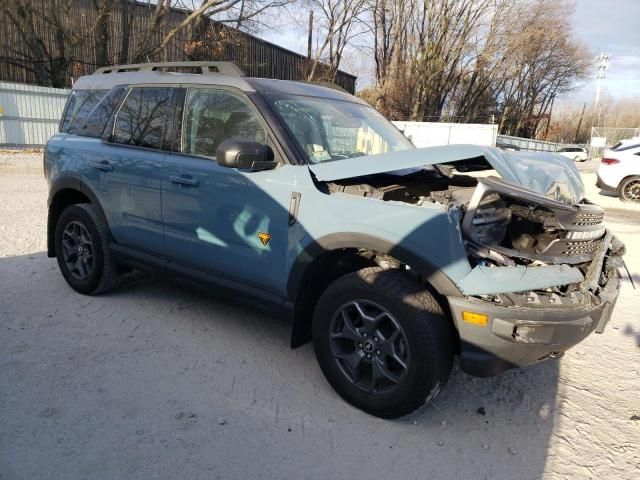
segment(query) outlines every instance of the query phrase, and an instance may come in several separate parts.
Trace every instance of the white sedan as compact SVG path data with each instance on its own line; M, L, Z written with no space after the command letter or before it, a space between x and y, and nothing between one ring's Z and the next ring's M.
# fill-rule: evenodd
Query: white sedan
M621 200L627 202L640 202L640 139L635 142L625 142L609 150L606 150L603 156L597 172L597 186L603 190L615 191Z
M561 155L573 160L577 162L583 162L588 160L588 150L583 147L565 147L555 152Z

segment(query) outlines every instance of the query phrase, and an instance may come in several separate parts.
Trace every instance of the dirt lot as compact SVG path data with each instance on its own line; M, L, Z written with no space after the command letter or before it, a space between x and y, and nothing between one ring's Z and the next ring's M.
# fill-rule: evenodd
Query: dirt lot
M27 479L276 478L488 478L511 479L564 478L640 478L640 292L625 282L614 317L603 335L593 335L562 358L490 379L474 379L456 369L446 389L431 406L399 422L378 420L348 406L336 396L322 376L309 345L292 352L288 347L288 324L155 278L136 276L115 292L97 298L77 295L65 284L54 261L45 255L46 191L39 154L2 154L0 160L0 479ZM593 168L583 165L590 198L606 206L610 227L628 244L627 263L640 289L640 206L628 206L595 190Z

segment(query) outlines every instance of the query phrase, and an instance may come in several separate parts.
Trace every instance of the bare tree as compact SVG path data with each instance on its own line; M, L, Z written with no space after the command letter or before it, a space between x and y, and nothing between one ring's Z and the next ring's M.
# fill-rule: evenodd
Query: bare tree
M363 93L364 97L391 118L419 120L487 121L492 118L499 119L501 132L530 136L544 133L548 126L550 113L555 99L575 86L585 75L589 67L589 57L584 48L572 39L568 21L570 10L568 0L401 0L394 2L387 0L371 0L373 45L376 85Z
M223 24L233 25L238 28L252 21L270 9L282 7L292 2L294 0L202 0L198 3L179 0L158 0L155 6L153 17L141 41L136 46L133 56L136 61L143 61L159 54L172 44L180 33L201 25L204 20L212 19ZM178 24L167 29L165 20L170 10L175 7L186 9L190 12ZM201 39L192 38L193 41L207 41L206 29L195 28L195 31L200 31ZM154 38L160 38L159 42L153 42Z
M111 16L115 8L115 0L93 0L93 4L96 14L96 18L94 32L95 63L97 67L108 65L110 62L108 47L110 42L110 30Z
M68 9L69 0L52 0L43 4L29 0L16 0L15 3L4 2L0 3L0 12L12 23L24 45L4 45L0 57L1 61L13 64L32 72L40 85L62 87L66 85L66 76L70 61L68 53L68 46L79 41L79 35L74 35L65 21L65 13ZM53 42L43 42L45 36L53 37Z
M521 23L508 39L509 65L506 84L502 94L498 99L502 112L501 131L511 134L532 137L536 137L541 122L548 122L549 110L555 98L575 87L576 83L585 78L591 64L590 56L584 47L571 39L570 30L567 19L569 11L566 3L549 0L536 0L520 10Z
M308 75L308 80L316 79L319 75L319 65L324 61L328 66L328 70L324 76L326 80L334 81L336 77L346 47L352 42L355 37L364 33L364 29L360 28L362 20L361 16L368 7L368 0L309 0L308 6L315 12L317 37L321 38L316 50Z

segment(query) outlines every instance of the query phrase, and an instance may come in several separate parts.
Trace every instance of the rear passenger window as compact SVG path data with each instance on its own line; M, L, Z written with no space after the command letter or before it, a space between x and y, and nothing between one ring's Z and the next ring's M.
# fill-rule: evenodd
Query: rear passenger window
M88 120L76 131L79 135L98 138L102 136L105 128L115 110L120 103L126 91L125 87L114 87L100 102L93 110L90 114Z
M113 142L123 144L159 149L162 147L162 141L166 123L165 116L171 98L172 88L142 87L144 88L132 88L126 98L118 112L115 121L113 135Z
M262 143L266 143L266 133L258 117L254 112L240 97L222 90L193 89L188 92L185 104L182 125L181 152L211 157L215 157L218 145L225 139L234 138L256 141Z
M76 133L75 129L82 125L89 114L108 90L74 90L71 94L67 102L64 115L60 127L60 132Z

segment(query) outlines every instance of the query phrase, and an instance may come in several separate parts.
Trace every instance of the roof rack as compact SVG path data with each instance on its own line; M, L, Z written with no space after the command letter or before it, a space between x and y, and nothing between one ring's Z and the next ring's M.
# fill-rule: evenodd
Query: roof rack
M238 76L244 76L244 73L235 63L227 61L211 61L209 62L187 61L185 62L157 62L109 66L100 68L95 71L94 75L104 74L134 72L141 72L158 71L162 72L177 71L181 73L198 73L203 75L220 74Z

